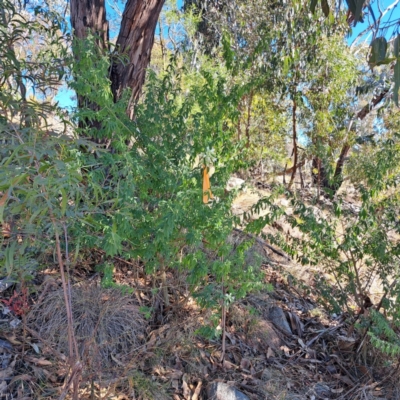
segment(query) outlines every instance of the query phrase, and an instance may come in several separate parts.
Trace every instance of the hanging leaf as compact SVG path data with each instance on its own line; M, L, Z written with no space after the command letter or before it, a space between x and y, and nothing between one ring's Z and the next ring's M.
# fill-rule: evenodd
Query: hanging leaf
M400 63L398 59L395 65L393 77L394 83L393 99L396 105L399 106L399 98L400 78Z
M356 5L355 0L346 0L348 8L349 8L350 12L354 15L356 11Z
M317 6L318 0L311 0L310 9L313 14L315 14L316 4Z
M330 12L330 10L329 5L327 0L321 0L321 4L322 10L326 18L327 16L328 18L328 16Z
M354 26L356 26L357 22L361 22L363 21L361 15L362 10L365 2L365 0L354 0L355 4L354 19Z
M394 41L394 46L393 44L394 51L393 49L394 55L395 57L399 57L400 53L400 35L398 35Z
M225 32L222 36L223 55L228 69L232 69L233 66L234 54L231 47L231 39L229 35Z
M372 67L379 65L383 63L386 57L387 47L387 42L385 38L383 37L378 37L373 40L371 44L371 53L369 61L369 65Z

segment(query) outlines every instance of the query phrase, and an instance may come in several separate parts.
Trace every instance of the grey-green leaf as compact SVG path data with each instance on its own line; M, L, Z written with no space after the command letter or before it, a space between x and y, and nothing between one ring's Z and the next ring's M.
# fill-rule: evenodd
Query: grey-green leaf
M356 7L355 0L346 0L348 7L352 14L355 14L356 11Z
M400 51L400 35L398 35L394 41L394 48L393 46L394 50L392 51L394 51L394 55L395 57L399 57Z
M365 0L355 0L356 7L354 15L354 19L355 25L354 23L355 27L358 21L359 22L361 18L361 14L363 6L364 6Z
M373 40L371 44L371 53L369 61L370 66L372 67L379 64L380 63L385 60L387 49L387 42L385 38L383 37L378 37Z
M400 78L400 63L398 59L395 65L393 77L394 83L393 99L396 105L399 106L399 98Z
M313 14L315 13L316 6L318 2L318 0L311 0L310 9Z

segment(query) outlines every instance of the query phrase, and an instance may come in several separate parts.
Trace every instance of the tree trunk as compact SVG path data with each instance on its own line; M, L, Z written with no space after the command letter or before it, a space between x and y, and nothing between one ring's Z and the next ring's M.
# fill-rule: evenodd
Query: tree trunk
M292 124L293 146L293 168L288 188L290 190L293 183L294 182L297 169L298 158L297 137L296 116L296 112L297 106L295 98L293 95L292 99L293 103L292 110Z
M346 159L351 148L351 147L347 142L342 148L339 158L336 164L332 187L332 191L333 190L335 194L339 189L343 182L343 170Z
M144 82L146 69L149 64L156 26L163 5L166 0L128 0L122 18L121 26L116 45L116 54L118 57L113 58L110 77L111 81L111 86L114 97L114 101L118 101L122 94L123 88L130 87L132 90L131 101L128 112L133 117L133 107L139 96ZM121 56L127 56L128 61L121 60Z
M312 160L312 172L313 184L318 185L324 189L327 189L331 190L331 188L329 182L328 175L323 162L318 156L315 156Z
M132 94L128 112L133 118L133 107L139 96L144 82L146 69L149 64L156 26L163 5L166 0L128 0L124 11L115 51L112 57L110 74L111 86L115 102L119 100L124 89L128 87L132 89ZM76 37L82 39L86 38L90 30L96 36L99 48L104 51L109 51L109 28L106 16L105 0L71 0L70 6L71 16L71 23ZM96 110L97 104L88 104L83 96L78 101L78 107L89 107Z
M71 0L70 5L71 23L74 36L79 39L85 39L90 31L96 38L96 42L99 48L104 52L108 51L109 35L109 25L106 17L105 0L88 0L84 1L80 0ZM81 109L88 108L94 111L98 111L99 107L97 104L90 101L84 96L78 94L78 107ZM102 128L98 120L82 120L78 123L81 128L86 127L92 127L98 129ZM74 57L78 57L76 53Z
M80 39L86 38L90 30L97 38L97 43L101 49L108 50L109 32L109 25L106 17L105 0L70 0L70 6L71 22L74 32L74 36Z
M343 182L343 171L346 160L351 148L350 142L345 142L342 148L337 162L335 168L335 170L332 182L331 183L326 175L326 170L322 167L320 172L322 176L321 184L324 189L328 189L330 191L334 194L338 191L341 186ZM372 98L371 102L366 105L360 110L356 114L354 120L363 120L373 109L376 106L383 100L388 93L389 89L386 88ZM313 161L313 168L314 166L314 159Z

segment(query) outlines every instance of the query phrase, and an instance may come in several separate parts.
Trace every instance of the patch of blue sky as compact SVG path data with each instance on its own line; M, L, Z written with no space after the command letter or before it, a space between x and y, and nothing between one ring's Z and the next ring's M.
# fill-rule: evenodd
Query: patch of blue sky
M399 18L400 20L400 0L376 0L371 2L370 9L365 10L364 22L360 22L353 28L348 41L349 45L353 44L354 42L359 43L366 42L368 45L373 39L375 33L376 37L382 36L389 40L399 33L400 29ZM373 29L380 26L380 29Z

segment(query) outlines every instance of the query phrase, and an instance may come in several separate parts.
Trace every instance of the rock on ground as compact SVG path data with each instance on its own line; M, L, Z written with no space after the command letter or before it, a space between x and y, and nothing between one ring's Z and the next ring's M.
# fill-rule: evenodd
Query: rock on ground
M249 400L248 396L247 396L238 390L234 387L222 382L212 382L208 387L208 399L211 400Z
M245 182L244 180L236 177L230 177L227 183L226 189L229 191L236 189L240 189Z
M284 312L281 308L277 306L274 306L270 308L269 313L269 319L277 326L289 334L292 334L292 332L289 324L287 320Z

